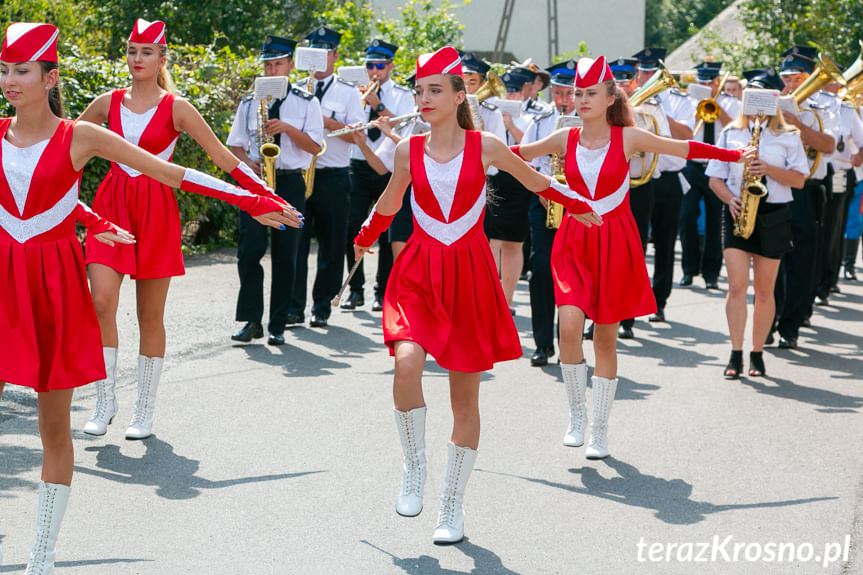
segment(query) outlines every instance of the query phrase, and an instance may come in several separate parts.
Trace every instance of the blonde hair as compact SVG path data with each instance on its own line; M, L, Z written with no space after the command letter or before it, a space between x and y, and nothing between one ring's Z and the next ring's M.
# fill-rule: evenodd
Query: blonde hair
M779 135L785 133L792 133L796 134L800 131L795 127L785 123L783 113L781 109L777 109L776 115L770 116L766 127L775 135ZM748 117L744 115L741 107L741 112L735 120L724 129L738 129L749 130L749 121Z
M160 67L157 78L157 84L164 90L168 92L174 92L174 84L167 68L167 46L163 44L158 45L160 56L166 58L166 61L164 65Z

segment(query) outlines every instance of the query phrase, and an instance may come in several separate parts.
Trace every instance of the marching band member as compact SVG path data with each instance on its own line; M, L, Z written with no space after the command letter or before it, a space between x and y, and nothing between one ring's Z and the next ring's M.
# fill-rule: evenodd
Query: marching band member
M710 191L708 178L704 174L707 163L702 160L688 162L683 172L692 188L683 196L680 218L680 235L682 251L682 262L684 275L680 285L691 285L693 275L702 274L706 289L718 289L718 279L722 265L721 232L721 221L722 205L718 198ZM696 66L696 83L713 89L711 97L718 104L719 118L714 122L702 122L702 127L693 135L693 139L714 145L724 126L730 123L738 116L740 103L737 99L724 93L716 93L719 86L719 74L722 66L722 62L704 62ZM703 200L705 215L705 231L703 252L700 247L697 224L700 208L699 203Z
M792 192L794 200L791 205L794 249L783 255L778 274L775 293L777 318L774 327L779 333L778 347L783 348L796 348L800 328L810 315L814 298L816 262L818 255L817 243L819 222L822 215L826 191L825 180L827 173L827 160L820 161L814 174L806 180L802 188L793 187ZM813 129L793 114L784 114L785 121L798 129L804 145L828 155L834 151L837 140L835 118L830 109L817 103L813 96L801 105L801 109L811 108L816 110L822 119L823 130ZM790 94L807 79L816 67L816 49L806 46L795 46L782 54L783 59L780 74L786 94Z
M570 410L570 425L564 439L565 446L583 445L587 420L586 399L587 370L581 342L585 315L595 321L594 344L596 366L592 380L594 413L590 442L585 452L588 459L608 457L608 420L617 385L616 339L619 320L656 312L638 232L629 207L629 158L638 151L671 154L691 159L704 158L737 161L744 155L751 158L752 150L724 150L699 142L667 139L635 127L632 109L623 92L616 85L611 71L604 57L595 59L581 58L576 69L575 92L576 109L584 124L582 128L559 130L543 140L517 148L526 161L539 155L554 153L566 155L565 169L569 188L603 218L602 226L588 227L572 217L565 217L556 237L552 254L552 266L560 323L561 366Z
M531 271L529 286L532 331L536 349L530 360L532 366L542 367L548 364L549 358L555 355L554 336L555 307L554 302L554 285L551 270L551 252L556 230L546 227L547 213L547 203L544 198L533 195L530 199L528 215L530 226L530 256L529 263ZM550 74L550 93L554 103L554 113L549 117L535 116L525 131L522 143L526 144L544 138L552 131L559 115L575 115L574 91L575 61L569 60L554 65L546 69ZM530 163L543 174L552 176L551 155L536 158Z
M395 263L384 301L383 319L384 339L395 359L394 394L395 415L404 454L403 483L395 508L400 515L415 516L421 512L425 470L425 404L422 391L422 374L427 352L448 372L454 423L434 543L455 543L463 538L464 511L462 502L467 482L476 457L480 431L478 400L480 376L496 362L517 358L522 354L518 337L496 274L489 245L483 233L482 218L486 203L485 182L489 164L516 176L534 192L548 193L578 213L576 219L597 225L602 222L590 208L566 195L548 190L551 181L518 160L496 136L473 130L471 112L467 102L459 57L455 48L445 47L432 54L423 54L418 58L416 80L417 101L424 118L432 127L428 134L414 136L397 144L393 177L355 240L356 257L361 257L386 228L401 205L406 185L411 184L415 231Z
M775 315L775 309L773 293L781 256L791 249L791 217L792 187L801 187L809 170L805 153L796 129L785 124L781 110L766 120L760 130L757 159L748 165L749 175L765 182L767 195L760 200L757 212L747 216L756 218L754 231L748 239L734 235L735 221L741 213L741 193L743 167L711 160L706 171L711 189L726 206L723 211L722 239L729 286L726 298L726 313L732 347L731 357L724 371L726 378L738 378L743 369L743 343L746 324L750 261L754 270L754 305L749 376L765 376L766 371L763 359L763 347ZM719 147L736 148L747 145L753 138L752 132L755 118L742 115L724 129L720 136ZM772 67L743 72L750 88L782 89L782 83Z
M369 92L366 102L367 117L363 120L370 121L380 117L395 117L408 114L415 109L413 94L408 88L395 84L391 77L394 56L399 47L376 38L366 50L366 65L370 83L377 81L378 88ZM351 168L352 183L348 237L346 253L348 269L354 265L354 251L350 240L359 230L369 211L385 189L390 175L379 175L372 169L355 146L352 151ZM375 298L371 311L382 311L383 299L392 264L392 252L385 238L381 238L375 287ZM340 305L344 309L353 309L364 306L364 263L360 264L351 281L349 297ZM369 129L367 135L369 147L375 151L385 140L378 129Z
M134 244L133 236L97 215L78 201L81 172L90 159L99 156L153 178L168 186L219 197L252 211L260 220L274 226L299 225L299 218L281 203L222 182L197 171L163 161L112 132L88 122L65 121L60 91L57 46L58 29L50 24L18 23L8 25L0 54L0 90L16 111L15 117L0 119L0 267L17 272L5 276L0 294L0 332L7 334L0 349L0 380L34 389L38 394L39 430L43 455L35 538L26 570L28 574L48 575L54 572L57 539L69 497L74 465L74 453L70 427L70 409L74 389L106 377L98 319L87 286L83 255L75 231L75 220L83 222L94 240L116 248Z
M741 79L734 75L730 75L727 79L725 84L723 90L726 94L735 98L740 101L742 98L742 92L743 88L742 84Z
M301 210L305 207L303 170L309 167L312 156L320 152L323 135L323 126L320 104L310 93L290 85L286 97L271 104L268 110L269 119L264 127L265 134L273 137L282 151L276 159L276 194ZM264 271L260 263L267 250L267 230L241 212L239 218L238 267L240 283L235 320L247 322L240 331L231 336L233 341L247 342L263 336L262 319L264 307L263 289ZM296 278L295 274L301 233L297 230L271 230L270 240L272 253L268 345L282 345ZM258 133L261 102L249 96L240 101L227 142L228 147L253 171L258 172L260 164ZM260 57L267 77L288 76L294 66L293 56L297 41L268 34L263 44Z
M462 53L462 65L467 93L474 94L479 90L486 81L491 66L472 53ZM487 100L479 102L478 113L483 123L482 129L498 136L502 141L506 141L506 129L501 111L498 107ZM493 175L497 171L492 169L488 175Z
M327 139L327 148L316 161L313 191L304 208L305 224L300 242L296 276L287 321L289 325L303 323L307 296L308 259L313 231L318 243L316 273L312 291L311 327L322 327L326 325L331 314L331 300L338 292L342 282L344 267L344 247L346 243L350 208L350 157L353 135L345 135ZM329 42L336 37L314 33L306 37L318 47L325 47L328 51L326 70L316 72L314 80L305 79L297 85L315 95L321 106L324 130L331 131L341 129L346 125L363 121L364 115L359 93L353 85L334 74L334 67L339 55L337 43Z
M94 209L129 230L139 239L135 245L109 248L88 236L86 255L93 299L101 330L107 377L98 383L96 407L83 432L94 435L104 435L117 410L115 387L118 339L116 318L121 284L126 274L135 280L140 341L138 360L138 393L133 414L125 435L127 439L142 439L151 435L155 414L155 403L164 359L166 342L164 314L171 277L185 274L181 246L181 223L174 190L127 166L115 163L100 185L94 200ZM211 156L216 164L245 185L267 195L271 193L260 179L223 146L201 115L187 100L171 93L170 80L165 66L167 50L165 23L137 19L127 43L126 60L132 82L130 87L101 94L89 105L78 120L108 125L110 129L129 141L167 160L171 157L180 134L185 131ZM253 216L244 213L250 222Z

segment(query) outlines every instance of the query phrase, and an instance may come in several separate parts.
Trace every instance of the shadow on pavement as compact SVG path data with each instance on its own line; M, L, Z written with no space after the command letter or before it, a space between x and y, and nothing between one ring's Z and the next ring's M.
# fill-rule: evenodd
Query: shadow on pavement
M428 555L421 555L417 557L399 557L365 540L360 541L376 550L387 555L392 559L393 565L403 570L406 574L413 575L520 575L502 565L501 558L489 550L471 543L467 536L463 541L452 546L474 560L474 567L469 571L464 571L442 568L439 559Z
M73 561L59 561L54 564L58 568L84 567L98 565L125 564L148 562L154 561L150 559L108 558L106 559L100 559ZM0 566L0 573L15 573L22 571L26 568L26 564L12 565Z
M74 471L121 483L154 486L159 497L176 500L196 498L202 490L223 488L242 484L289 479L324 472L312 471L265 475L215 481L196 476L200 461L175 454L173 446L153 436L143 441L147 450L142 458L129 457L120 453L119 446L109 445L88 447L84 450L96 452L96 470L77 466Z
M350 368L350 363L335 361L317 354L305 350L288 343L280 346L256 345L242 345L243 350L247 353L249 359L255 362L280 367L286 377L310 377L331 375L338 369Z
M782 507L835 499L839 497L817 497L780 501L716 505L712 503L691 500L692 485L681 479L669 479L643 474L631 465L610 457L601 461L617 473L618 477L606 478L601 476L595 467L571 468L569 472L581 476L583 487L535 478L485 470L476 470L482 472L513 477L575 493L603 498L625 505L655 510L654 517L668 524L689 525L703 521L707 515L732 510Z
M800 385L785 379L772 378L768 376L763 378L741 378L739 382L752 388L759 393L785 399L789 399L821 407L818 412L829 413L852 413L858 411L863 405L863 397L846 395L825 389Z

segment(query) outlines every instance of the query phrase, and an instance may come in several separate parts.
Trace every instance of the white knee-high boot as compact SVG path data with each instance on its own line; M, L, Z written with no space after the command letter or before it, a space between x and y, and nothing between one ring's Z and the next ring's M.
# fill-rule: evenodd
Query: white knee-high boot
M57 539L61 524L67 505L70 491L69 487L64 485L40 482L39 487L38 512L35 530L36 534L35 539L24 575L53 575Z
M592 384L593 407L594 411L591 427L591 435L589 444L585 451L585 456L589 459L601 459L609 456L608 445L608 422L613 401L615 396L618 378L611 379L593 376L591 380Z
M85 424L84 433L100 436L105 434L117 411L117 405L115 389L117 358L117 348L103 347L103 354L106 371L106 379L95 382L97 394L97 401L95 409L89 421Z
M155 401L164 359L160 357L150 357L139 355L138 362L138 394L133 416L125 435L127 439L143 439L152 435L152 427L155 417Z
M410 517L416 516L422 511L423 503L423 493L426 476L426 463L424 438L426 411L426 406L406 411L394 410L395 416L404 457L403 464L403 475L400 493L396 503L396 510L399 515Z
M457 446L450 442L448 446L448 459L445 479L438 519L438 524L433 535L433 543L438 544L445 544L456 543L462 540L465 515L463 505L463 499L465 487L476 460L477 451L467 447Z
M584 444L584 436L588 420L586 402L587 375L588 371L586 361L576 364L560 364L568 400L570 423L563 440L564 446L578 447Z

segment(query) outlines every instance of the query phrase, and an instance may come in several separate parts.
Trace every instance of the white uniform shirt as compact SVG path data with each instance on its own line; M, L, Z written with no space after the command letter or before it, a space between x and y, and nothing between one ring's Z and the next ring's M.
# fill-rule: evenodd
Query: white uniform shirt
M364 121L360 95L355 87L333 74L321 80L313 80L308 88L308 78L298 84L310 93L315 94L319 83L323 83L324 91L323 99L320 103L322 115L327 118L334 119L344 124L351 124ZM337 137L331 138L327 137L327 150L316 160L316 167L320 168L347 167L349 163L352 144Z
M524 145L541 140L549 135L554 131L554 127L560 114L557 109L551 109L550 113L531 115L529 123L525 129L521 144ZM551 159L550 155L536 157L527 163L538 170L545 175L551 175Z
M695 128L695 106L692 99L675 89L659 93L656 97L660 102L664 112L670 118L685 125L691 129Z
M863 144L863 122L853 106L843 102L835 95L831 97L839 105L836 109L838 134L836 149L829 157L829 161L837 172L852 169L854 169L850 162L851 156L856 153ZM860 172L859 167L854 173Z
M287 95L279 109L279 119L302 131L318 144L323 142L323 126L320 105L314 97L296 88L289 87ZM227 146L235 146L245 149L252 160L260 160L259 151L260 144L257 140L261 101L247 98L240 101L227 142ZM281 153L276 160L276 169L307 169L313 155L298 147L288 135L281 133L280 140Z
M806 155L798 133L788 132L777 135L765 126L760 133L758 152L758 157L769 164L796 171L805 175L810 173ZM732 193L739 198L744 164L723 162L711 159L705 173L709 177L715 177L723 179ZM750 130L746 129L730 128L720 134L718 146L723 148L734 149L747 146L752 138ZM787 203L793 200L791 188L767 177L766 182L768 193L765 202L770 203Z
M388 111L395 116L399 116L412 113L415 109L415 101L414 96L409 88L395 84L391 78L380 86L380 99ZM372 150L377 150L378 146L382 145L383 141L386 137L382 134L375 142L368 138L367 141ZM358 147L351 145L351 159L364 160L362 153ZM367 104L364 109L363 119L360 121L369 121L371 111L371 107Z
M834 143L838 141L838 119L839 107L831 96L826 96L821 92L815 94L800 105L802 122L818 132L818 123L814 118L813 114L803 111L809 109L814 109L820 117L822 122L822 132L833 137ZM826 177L827 171L827 166L830 154L822 154L818 166L814 174L812 175L812 179L822 179ZM810 159L810 170L812 161Z

